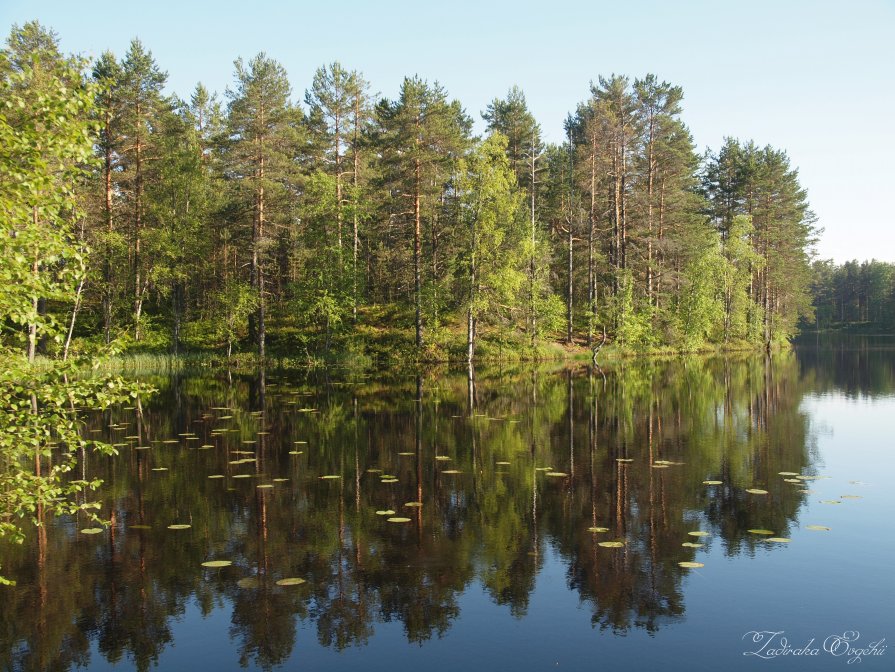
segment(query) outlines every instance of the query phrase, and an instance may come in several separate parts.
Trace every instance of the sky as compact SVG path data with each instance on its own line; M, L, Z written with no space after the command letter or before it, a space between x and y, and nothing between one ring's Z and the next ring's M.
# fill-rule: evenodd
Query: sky
M283 64L290 75L294 99L300 102L317 66L335 61L362 72L380 95L394 98L405 75L440 82L484 130L480 115L489 102L518 84L549 141L561 142L563 119L589 95L590 81L616 73L636 78L649 73L684 89L683 116L700 151L719 148L726 135L786 150L805 188L822 233L816 249L819 258L895 260L895 218L888 202L895 178L895 0L754 0L735 2L720 0L582 0L496 2L457 0L451 2L344 0L338 2L194 0L113 3L88 0L0 0L0 32L35 18L58 33L63 50L94 58L107 49L122 57L131 39L138 36L168 75L168 91L186 98L199 81L221 95L233 79L233 60L263 51Z

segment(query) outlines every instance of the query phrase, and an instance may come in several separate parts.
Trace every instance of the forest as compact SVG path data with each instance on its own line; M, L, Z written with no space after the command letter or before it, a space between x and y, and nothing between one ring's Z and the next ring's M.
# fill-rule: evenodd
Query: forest
M309 363L363 359L388 362L552 357L609 343L623 351L767 348L787 342L801 319L813 321L811 247L817 232L804 188L785 150L728 137L720 148L699 154L682 116L683 90L650 74L635 78L613 74L582 84L582 100L563 122L564 141L548 143L521 90L515 86L480 112L487 133L476 136L472 115L437 82L408 75L395 98L379 97L361 73L333 61L315 70L300 96L283 66L263 53L234 62L232 83L220 97L199 84L185 99L166 92L167 74L137 38L121 56L106 52L91 62L61 53L57 34L36 22L13 27L0 57L0 211L2 215L2 342L28 354L61 356L104 347L176 354L190 351L288 354Z
M895 264L875 260L859 262L854 260L838 265L829 260L818 260L813 263L814 277L812 291L814 298L815 314L814 327L820 330L829 329L854 329L878 331L892 331L895 327Z

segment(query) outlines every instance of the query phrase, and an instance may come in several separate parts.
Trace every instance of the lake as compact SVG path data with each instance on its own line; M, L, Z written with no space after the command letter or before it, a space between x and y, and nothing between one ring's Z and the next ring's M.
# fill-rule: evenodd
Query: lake
M808 338L790 354L659 361L628 361L609 368L482 368L473 380L448 368L410 376L269 370L252 376L205 372L144 376L159 392L135 406L90 416L84 434L118 444L118 457L85 456L77 478L103 478L99 498L110 527L91 535L87 518L56 520L18 547L0 548L3 573L19 585L0 589L0 667L9 670L213 669L364 670L426 669L579 670L784 670L893 669L893 579L895 490L891 486L895 421L895 347L890 339L815 340Z

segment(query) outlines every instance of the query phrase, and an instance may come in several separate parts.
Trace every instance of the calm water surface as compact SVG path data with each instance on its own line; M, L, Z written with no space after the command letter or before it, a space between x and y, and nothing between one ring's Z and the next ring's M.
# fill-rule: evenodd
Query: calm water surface
M895 426L895 352L890 341L805 344L786 356L631 363L608 370L482 370L472 382L445 369L422 377L310 375L270 371L253 377L204 374L150 377L159 393L136 407L93 416L84 432L120 444L118 458L87 457L81 476L103 478L103 515L112 525L99 535L81 534L88 520L60 520L19 548L0 548L3 571L19 585L3 589L0 604L0 668L12 670L115 669L472 670L768 670L895 669L892 560L895 555L892 430ZM213 559L233 562L222 569L202 567ZM300 585L276 585L283 578L304 579Z

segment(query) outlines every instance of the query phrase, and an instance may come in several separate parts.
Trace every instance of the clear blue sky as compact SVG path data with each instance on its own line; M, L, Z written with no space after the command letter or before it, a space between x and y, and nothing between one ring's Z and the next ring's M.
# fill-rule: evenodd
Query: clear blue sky
M726 134L786 149L799 173L824 232L818 250L821 257L895 260L895 218L887 197L895 190L895 0L802 1L790 0L709 1L665 0L469 2L465 0L438 3L342 0L337 2L193 1L0 0L0 31L34 18L59 32L64 50L94 57L106 48L122 56L131 38L138 35L169 75L169 90L186 97L198 80L221 93L231 81L233 59L263 50L286 65L297 101L301 99L316 66L336 60L363 72L378 93L394 97L404 75L416 74L442 83L483 127L478 113L515 83L522 87L549 140L560 141L564 116L587 96L589 80L615 72L637 77L650 72L685 89L684 118L700 148L717 148Z

